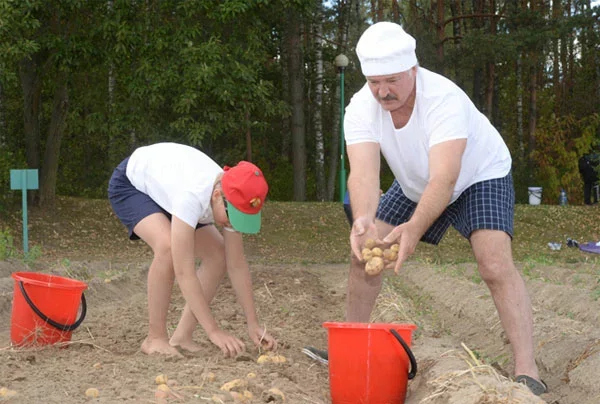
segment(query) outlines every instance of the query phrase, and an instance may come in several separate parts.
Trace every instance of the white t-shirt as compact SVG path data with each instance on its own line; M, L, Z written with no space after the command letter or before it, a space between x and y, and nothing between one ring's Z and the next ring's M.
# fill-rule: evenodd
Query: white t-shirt
M464 190L475 183L494 178L502 178L510 172L512 162L509 150L498 132L484 115L478 111L466 94L456 84L444 77L419 66L416 78L416 98L413 112L407 124L402 129L395 129L390 112L384 110L373 96L367 84L353 96L346 110L344 125L345 138L347 145L351 145L364 142L375 142L380 144L381 152L406 196L414 202L418 202L429 180L428 160L430 147L448 140L467 138L466 150L463 155L461 169L450 203L454 202Z
M165 210L195 228L197 223L205 224L214 222L212 208L210 202L216 177L223 172L222 168L204 153L192 147L174 143L159 143L136 149L130 157L127 166L126 175L136 189L146 194Z

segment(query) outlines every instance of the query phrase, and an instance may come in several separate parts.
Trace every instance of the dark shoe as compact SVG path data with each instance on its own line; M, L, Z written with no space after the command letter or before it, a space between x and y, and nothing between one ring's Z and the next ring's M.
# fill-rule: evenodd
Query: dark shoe
M525 375L519 375L514 378L517 383L521 383L525 385L529 388L531 392L537 396L548 392L548 388L545 382L542 380L539 381L529 376Z
M328 352L324 350L320 350L313 347L305 347L302 349L302 353L303 353L311 358L320 362L326 365L328 365Z
M570 238L567 238L567 246L570 247L579 247L579 244L577 240L574 240Z

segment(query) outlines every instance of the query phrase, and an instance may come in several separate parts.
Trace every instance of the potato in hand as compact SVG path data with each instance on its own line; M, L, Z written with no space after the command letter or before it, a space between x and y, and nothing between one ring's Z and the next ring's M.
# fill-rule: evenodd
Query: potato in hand
M374 246L375 245L373 240L369 238L362 251L363 262L366 262L365 267L365 272L370 275L377 275L385 268L397 260L398 255L399 245L395 244L391 245L390 248L382 249ZM367 248L367 245L374 245L372 248ZM373 241L373 244L368 242Z

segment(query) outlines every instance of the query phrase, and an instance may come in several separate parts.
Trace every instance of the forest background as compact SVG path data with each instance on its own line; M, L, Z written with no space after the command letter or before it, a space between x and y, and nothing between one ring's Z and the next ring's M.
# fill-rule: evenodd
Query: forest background
M136 147L160 141L182 142L202 149L221 165L231 165L244 158L261 166L270 183L270 199L284 201L324 201L339 200L343 149L340 123L344 106L365 81L353 48L362 32L375 21L395 21L417 39L417 53L420 65L456 81L499 130L512 152L517 201L526 203L528 186L543 186L544 203L557 203L560 188L567 190L571 203L582 203L582 185L577 166L577 158L595 148L600 140L600 6L587 0L410 0L406 1L388 0L184 0L0 0L0 185L7 191L0 193L0 212L20 200L19 192L9 192L9 170L16 168L39 168L40 190L31 194L32 201L43 207L52 207L58 195L105 198L108 180L114 167ZM337 67L334 61L341 53L350 60L346 68ZM382 189L390 184L393 176L384 167Z

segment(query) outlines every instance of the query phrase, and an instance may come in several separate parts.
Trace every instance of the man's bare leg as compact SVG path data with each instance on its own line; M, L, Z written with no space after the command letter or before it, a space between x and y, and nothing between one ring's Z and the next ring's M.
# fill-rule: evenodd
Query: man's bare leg
M540 381L534 354L532 306L524 281L514 265L511 247L511 239L505 232L489 230L478 230L473 233L470 240L480 273L489 288L500 318L503 327L511 344L515 363L515 375L526 375Z
M370 321L370 317L381 289L383 280L382 274L372 276L367 274L364 269L364 263L362 263L352 254L348 279L348 287L346 303L346 321L351 322L361 322L366 323ZM386 236L394 227L378 220L376 220L376 225L380 239Z
M219 286L226 272L226 267L223 240L222 236L214 226L210 225L196 230L195 246L196 252L196 256L203 261L196 273L201 283L204 296L209 304L215 296ZM177 327L169 342L173 346L178 346L190 352L198 352L202 347L193 341L193 334L198 323L189 306L186 304Z
M134 232L152 248L154 255L148 274L148 289L147 293L148 301L149 325L148 335L142 344L141 349L145 354L161 354L178 357L182 355L173 347L169 343L166 324L168 311L174 279L174 275L170 245L170 221L163 213L155 213L145 218L135 226Z

